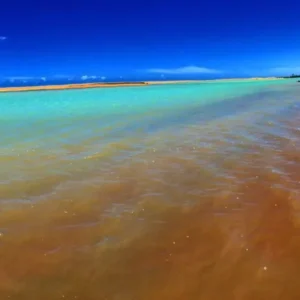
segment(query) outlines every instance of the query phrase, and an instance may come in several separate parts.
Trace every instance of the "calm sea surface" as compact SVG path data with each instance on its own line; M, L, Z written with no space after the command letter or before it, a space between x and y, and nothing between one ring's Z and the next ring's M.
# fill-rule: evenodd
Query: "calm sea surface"
M300 84L292 80L196 83L139 87L14 93L0 93L0 299L49 300L54 299L111 300L201 300L300 299Z

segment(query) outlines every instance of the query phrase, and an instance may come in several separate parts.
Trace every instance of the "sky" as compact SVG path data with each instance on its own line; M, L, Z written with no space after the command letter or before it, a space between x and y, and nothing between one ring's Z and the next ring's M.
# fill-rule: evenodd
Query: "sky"
M0 13L0 78L21 79L36 77L45 79L50 77L63 78L78 76L84 80L91 78L131 78L135 79L152 78L207 78L285 75L300 72L300 3L294 0L276 1L211 0L207 1L186 0L182 1L157 0L149 1L123 1L103 0L93 1L61 0L45 1L7 0L1 2Z

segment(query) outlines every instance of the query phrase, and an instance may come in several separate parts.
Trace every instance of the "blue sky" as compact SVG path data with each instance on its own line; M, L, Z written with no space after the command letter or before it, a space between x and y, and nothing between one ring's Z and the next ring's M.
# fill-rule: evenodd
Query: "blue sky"
M212 77L260 76L300 73L300 3L295 1L239 1L235 0L221 1L138 1L114 1L110 0L94 1L56 1L18 1L1 2L0 17L0 77L11 78L44 77L53 77L62 78L72 76L95 76L104 78L121 77L141 78L197 77L201 78Z

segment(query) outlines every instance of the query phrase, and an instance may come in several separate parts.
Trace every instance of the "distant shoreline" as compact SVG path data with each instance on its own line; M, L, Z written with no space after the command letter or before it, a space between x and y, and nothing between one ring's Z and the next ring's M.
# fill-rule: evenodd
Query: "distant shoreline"
M7 92L19 92L38 91L59 90L79 89L98 88L118 87L129 86L139 86L148 85L148 83L146 82L119 82L117 83L80 83L72 84L50 85L37 86L17 87L6 87L0 88L0 93Z
M6 87L0 88L0 93L11 92L21 92L38 91L61 90L78 89L101 88L124 87L144 86L153 85L173 84L190 83L197 83L220 82L241 81L274 80L279 80L283 78L270 77L268 78L246 78L226 79L204 80L183 80L161 81L123 82L109 83L79 83L73 84L51 85L38 86L16 87Z

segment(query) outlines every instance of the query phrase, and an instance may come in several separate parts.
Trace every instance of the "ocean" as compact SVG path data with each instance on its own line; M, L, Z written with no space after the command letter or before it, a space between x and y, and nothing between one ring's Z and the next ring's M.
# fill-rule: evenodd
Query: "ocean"
M149 86L29 92L0 93L0 299L82 299L86 300L185 299L299 299L300 249L300 84L293 80L248 80L154 85Z

